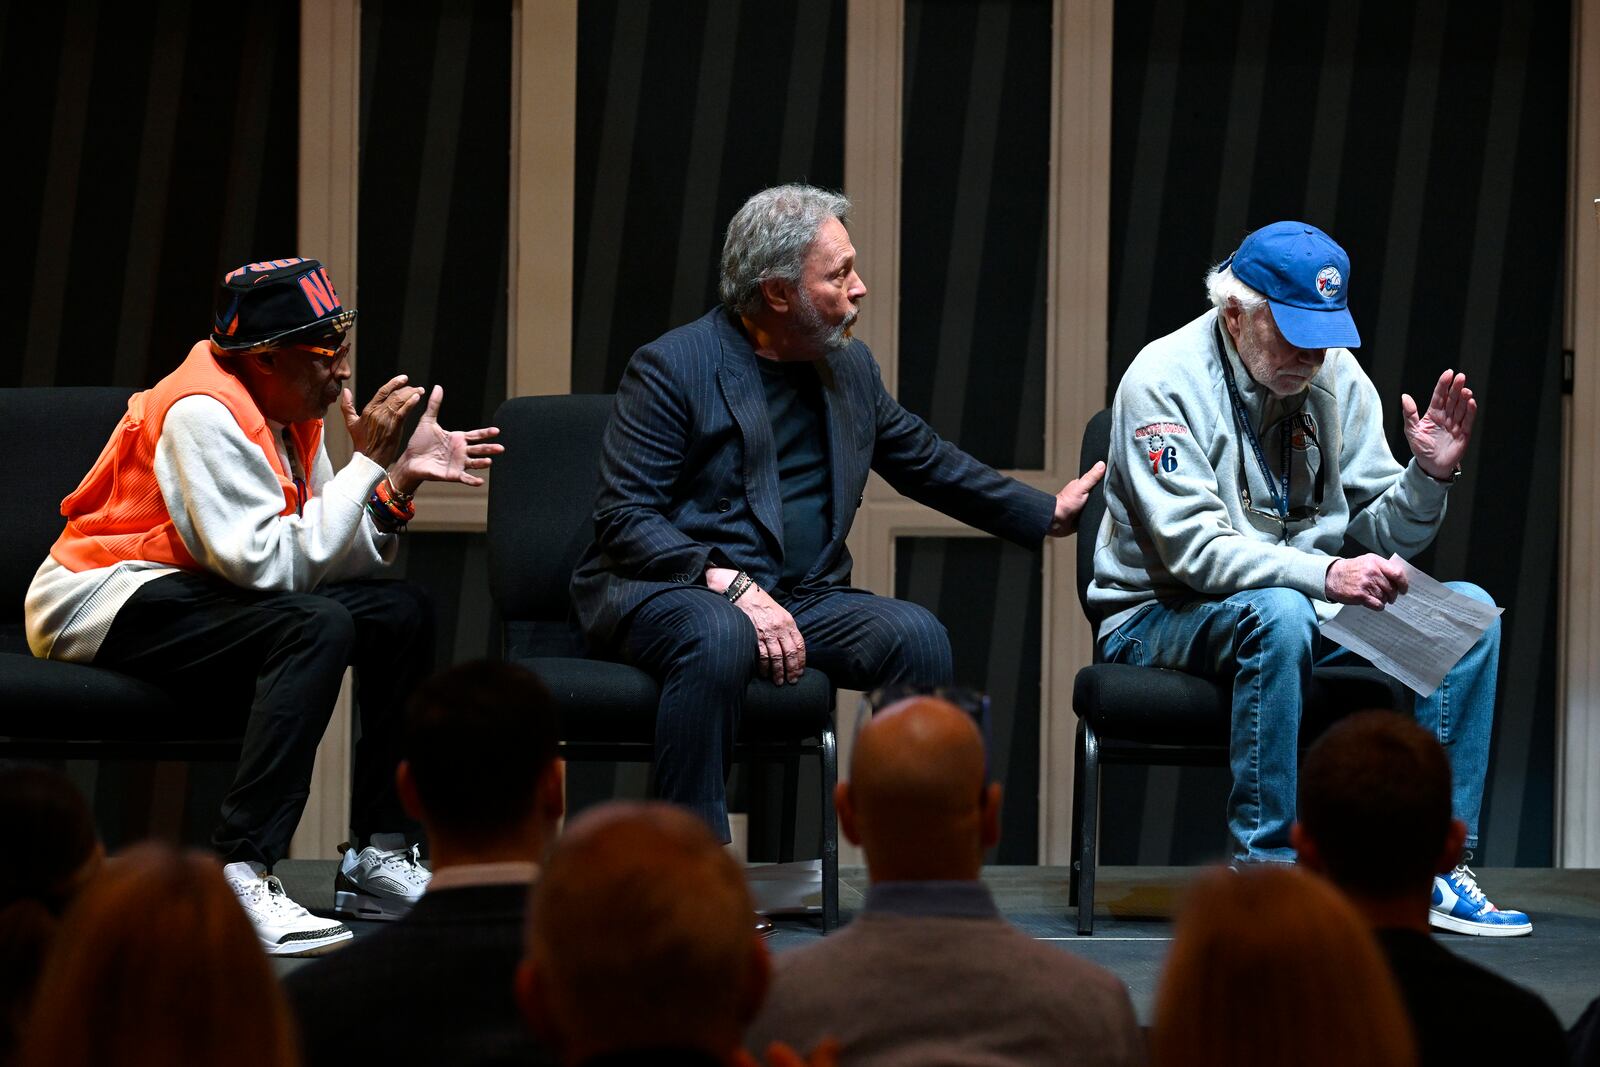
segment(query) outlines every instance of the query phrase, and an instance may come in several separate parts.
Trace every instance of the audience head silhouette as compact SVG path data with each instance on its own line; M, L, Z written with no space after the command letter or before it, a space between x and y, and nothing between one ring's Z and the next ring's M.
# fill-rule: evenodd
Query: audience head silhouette
M1300 774L1298 819L1291 836L1303 865L1325 874L1360 905L1402 898L1414 906L1414 923L1426 928L1426 908L1433 874L1450 869L1459 859L1467 828L1451 814L1451 770L1442 746L1430 733L1406 717L1386 710L1354 714L1331 727L1308 752Z
M663 803L613 803L594 808L571 823L551 853L531 899L525 957L517 976L518 996L531 1027L559 1050L563 1063L575 1064L600 1055L647 1049L695 1050L725 1061L736 1055L744 1028L759 1007L768 984L769 958L750 921L752 903L740 869L699 818Z
M253 1065L289 1065L297 1060L286 1003L251 925L213 857L152 844L134 847L111 862L68 912L41 979L35 1010L22 1044L19 1063L40 1067L83 1064L220 1063L246 1056Z
M521 858L537 861L553 837L563 810L563 761L558 758L558 725L553 700L543 683L532 672L505 662L477 661L454 666L420 685L408 709L396 779L403 804L427 829L435 867L459 863Z
M1449 871L1460 857L1467 827L1452 816L1451 770L1444 749L1434 735L1407 717L1387 710L1352 714L1327 730L1305 756L1300 776L1299 820L1290 834L1302 868L1325 876L1363 916L1388 962L1411 1020L1422 1064L1527 1062L1556 1063L1567 1061L1566 1037L1553 1011L1535 994L1455 954L1433 939L1430 928L1434 873ZM1493 1005L1463 1027L1462 1004Z
M1259 1067L1292 1063L1300 1067L1336 1067L1356 1063L1366 1067L1401 1067L1415 1062L1411 1030L1390 971L1365 923L1332 885L1289 866L1265 865L1236 872L1221 869L1202 877L1192 889L1177 922L1173 945L1157 994L1151 1045L1151 1065Z
M971 716L940 698L914 697L889 705L864 724L853 746L849 780L836 787L836 804L844 836L863 847L872 881L967 880L978 878L985 850L999 840L1000 784L986 782L984 744Z
M99 867L103 855L87 803L71 781L58 771L39 767L20 767L0 772L0 825L6 826L8 861L0 867L0 909L17 900L32 900L58 914Z
M0 1064L9 1062L31 1004L38 979L64 909L100 869L103 856L89 808L69 779L52 768L21 767L0 772L0 826L6 827L8 847L15 849L0 866Z

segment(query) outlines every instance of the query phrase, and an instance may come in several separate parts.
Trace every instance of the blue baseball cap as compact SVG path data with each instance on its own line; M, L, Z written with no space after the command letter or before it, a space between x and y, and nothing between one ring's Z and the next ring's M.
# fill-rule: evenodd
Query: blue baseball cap
M1347 289L1350 272L1348 257L1342 248L1320 229L1300 221L1282 221L1260 228L1247 236L1227 263L1237 279L1266 296L1281 335L1293 345L1305 349L1356 348L1361 344L1359 334L1347 307Z

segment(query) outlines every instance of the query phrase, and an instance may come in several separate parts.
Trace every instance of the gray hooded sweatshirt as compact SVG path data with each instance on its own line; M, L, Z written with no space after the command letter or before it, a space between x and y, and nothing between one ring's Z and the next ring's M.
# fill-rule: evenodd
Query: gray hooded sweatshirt
M1324 600L1326 573L1348 535L1376 553L1408 558L1429 545L1444 515L1448 485L1430 477L1413 461L1402 468L1384 437L1381 401L1374 386L1348 349L1329 349L1323 366L1302 394L1279 400L1249 377L1214 309L1141 350L1116 391L1105 485L1106 511L1097 534L1089 601L1098 636L1104 638L1148 601L1199 598L1220 599L1247 589L1282 587L1305 593L1325 620L1338 608ZM1233 374L1245 411L1280 490L1288 469L1290 519L1282 521L1258 456L1239 426L1223 373Z

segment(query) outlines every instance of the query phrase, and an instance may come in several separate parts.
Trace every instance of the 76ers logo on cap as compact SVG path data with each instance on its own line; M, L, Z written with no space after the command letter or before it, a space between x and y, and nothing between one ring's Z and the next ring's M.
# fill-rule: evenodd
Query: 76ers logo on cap
M1316 276L1315 282L1317 291L1322 298L1329 301L1337 299L1342 290L1342 277L1338 269L1331 264L1322 268Z

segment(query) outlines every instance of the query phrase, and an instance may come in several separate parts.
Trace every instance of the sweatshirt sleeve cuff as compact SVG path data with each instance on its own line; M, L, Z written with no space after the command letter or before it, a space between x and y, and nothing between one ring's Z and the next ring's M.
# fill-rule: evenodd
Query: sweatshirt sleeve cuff
M346 466L337 472L327 487L363 507L378 483L387 474L386 469L360 452L355 452Z
M1401 484L1405 497L1419 511L1436 511L1443 506L1448 494L1451 483L1438 481L1427 474L1413 458L1402 473Z
M1324 600L1327 596L1326 577L1327 571L1337 557L1307 552L1296 552L1296 558L1289 563L1286 585L1315 600Z

